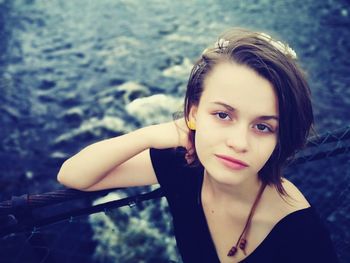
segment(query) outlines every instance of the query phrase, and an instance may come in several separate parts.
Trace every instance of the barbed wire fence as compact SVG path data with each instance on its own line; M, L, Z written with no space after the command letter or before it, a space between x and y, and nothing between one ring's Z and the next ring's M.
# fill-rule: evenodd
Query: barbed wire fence
M144 187L145 192L129 195L130 191L123 189L113 189L94 192L84 192L72 189L66 189L40 194L25 194L21 196L13 196L12 199L0 202L0 263L6 263L31 262L35 263L68 262L181 262L173 237L170 214L161 189L152 187ZM350 233L349 229L350 215L350 175L349 171L350 133L350 126L342 129L312 138L308 141L306 148L297 155L295 159L286 169L286 177L291 179L304 193L307 198L318 211L328 227L341 262L350 262Z

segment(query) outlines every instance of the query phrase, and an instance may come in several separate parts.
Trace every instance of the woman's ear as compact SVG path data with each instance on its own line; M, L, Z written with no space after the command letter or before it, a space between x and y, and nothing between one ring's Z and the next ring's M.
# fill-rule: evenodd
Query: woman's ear
M196 121L196 119L197 111L198 107L194 105L192 106L191 107L189 114L189 120L192 121Z
M196 118L197 110L197 106L192 106L189 113L187 125L190 130L196 130Z

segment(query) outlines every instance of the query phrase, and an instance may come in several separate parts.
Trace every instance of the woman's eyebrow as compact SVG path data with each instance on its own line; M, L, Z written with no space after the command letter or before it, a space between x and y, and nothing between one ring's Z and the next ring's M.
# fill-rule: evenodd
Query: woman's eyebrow
M237 110L231 106L221 102L213 101L215 102L211 102L211 103L223 106L224 107L229 111L233 112Z
M235 108L229 105L222 102L215 101L211 103L215 104L220 105L224 107L229 111L231 112L235 112L236 110ZM260 116L256 118L260 120L266 120L264 121L272 119L278 121L279 121L279 118L277 116L273 115L262 115L264 116Z
M273 119L271 120L276 120L278 123L279 119L277 116L271 115L263 115L265 116L260 116L256 119L263 120L269 120Z

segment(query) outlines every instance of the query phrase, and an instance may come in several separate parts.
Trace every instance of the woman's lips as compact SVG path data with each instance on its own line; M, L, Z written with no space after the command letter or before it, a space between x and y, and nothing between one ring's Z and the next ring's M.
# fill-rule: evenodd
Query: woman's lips
M249 165L244 162L233 158L228 156L219 155L215 155L221 163L230 168L236 170L240 170L245 168L248 167L248 166Z

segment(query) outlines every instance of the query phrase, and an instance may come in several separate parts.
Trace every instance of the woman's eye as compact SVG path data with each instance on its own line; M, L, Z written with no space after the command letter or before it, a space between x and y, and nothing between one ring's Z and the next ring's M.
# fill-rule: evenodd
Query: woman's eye
M216 115L219 119L224 120L229 120L230 118L228 114L224 112L218 112L213 115Z
M271 128L268 126L264 124L257 124L256 127L257 128L259 132L267 133L271 132L271 133L273 132L272 128Z

